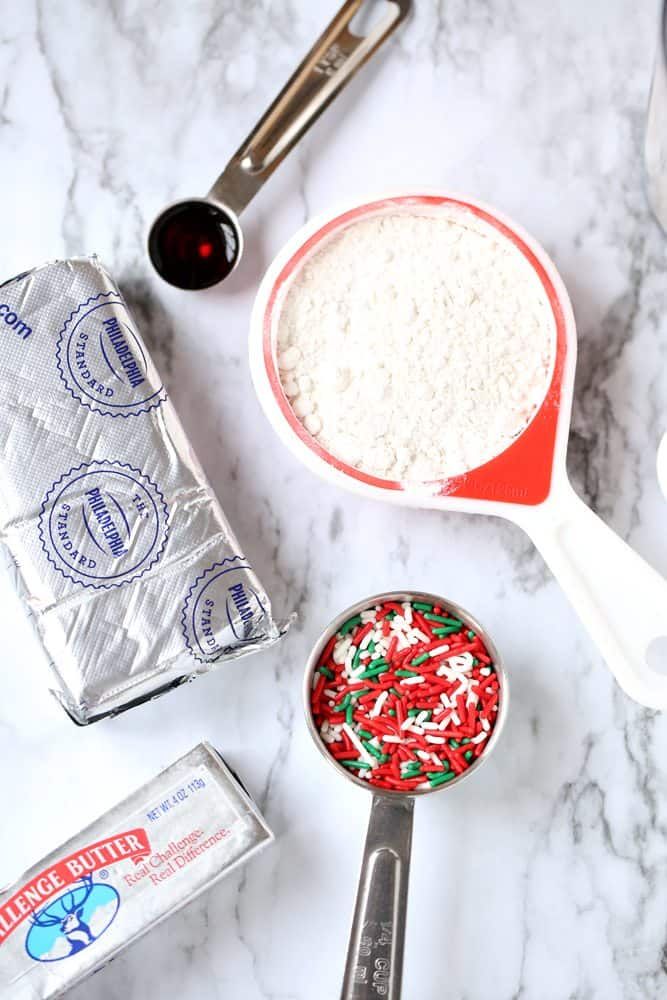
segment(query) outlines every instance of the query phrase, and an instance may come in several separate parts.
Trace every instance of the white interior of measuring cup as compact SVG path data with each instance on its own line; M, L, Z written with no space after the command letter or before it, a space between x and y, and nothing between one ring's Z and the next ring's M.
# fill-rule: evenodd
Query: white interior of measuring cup
M276 323L267 319L272 312L277 313L290 283L282 277L297 257L292 274L333 235L346 225L354 224L355 219L338 221L352 213L358 218L380 212L405 212L435 215L443 209L433 202L459 205L492 220L502 234L519 245L545 284L549 283L552 308L558 313L561 333L556 357L559 394L557 427L552 448L553 467L564 466L576 355L576 330L570 302L560 276L542 248L516 224L495 210L476 201L448 193L399 191L357 203L340 206L336 211L314 218L301 229L278 254L263 279L256 298L251 324L250 355L252 376L261 404L279 436L296 457L318 475L339 486L357 493L395 503L506 514L516 504L504 500L512 494L486 489L483 499L457 494L453 486L468 475L426 482L405 481L397 483L361 473L325 450L307 432L296 418L290 419L288 402L276 373L275 343ZM497 456L485 467L493 480L493 463L501 456Z

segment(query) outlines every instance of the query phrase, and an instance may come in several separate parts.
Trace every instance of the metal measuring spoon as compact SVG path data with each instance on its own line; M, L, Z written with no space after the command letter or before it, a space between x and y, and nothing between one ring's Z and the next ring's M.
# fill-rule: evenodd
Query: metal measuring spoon
M508 699L507 678L496 648L487 633L468 612L450 601L432 594L417 592L390 592L376 595L349 607L329 624L316 643L306 665L303 693L307 725L314 742L327 761L345 778L372 794L371 809L348 948L341 1000L399 1000L401 988L412 833L414 797L451 789L477 770L494 749L505 721ZM414 789L407 793L376 788L350 772L329 753L313 720L311 708L312 679L323 650L330 639L347 620L363 611L387 602L421 601L448 608L468 627L478 633L489 653L499 681L499 706L497 719L485 751L461 774L449 782L436 788Z
M149 255L154 266L163 279L179 288L195 290L213 286L228 276L238 264L243 248L243 237L238 217L267 179L302 136L358 70L409 13L412 0L347 0L251 133L239 148L205 197L180 201L166 208L153 223L148 240ZM365 4L376 5L380 3L387 8L385 15L375 23L364 37L351 33L349 24Z

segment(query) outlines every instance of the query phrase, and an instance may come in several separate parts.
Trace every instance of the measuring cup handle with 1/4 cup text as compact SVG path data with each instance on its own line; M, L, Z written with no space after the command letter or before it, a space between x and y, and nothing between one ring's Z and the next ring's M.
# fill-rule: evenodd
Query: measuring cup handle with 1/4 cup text
M402 972L412 835L414 800L410 797L391 799L374 795L372 802L345 969L341 1000L374 1000L378 997L397 1000L401 994Z

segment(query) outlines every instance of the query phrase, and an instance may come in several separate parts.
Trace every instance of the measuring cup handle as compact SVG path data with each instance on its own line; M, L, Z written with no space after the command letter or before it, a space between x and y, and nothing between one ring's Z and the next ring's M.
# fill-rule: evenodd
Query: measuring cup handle
M407 15L411 7L411 0L347 0L251 133L242 144L209 192L209 197L228 206L238 214L248 203L266 180L307 130L359 69ZM364 3L382 4L388 9L384 15L363 38L349 31L349 25Z
M349 942L341 1000L400 1000L414 800L408 797L389 798L374 796L371 809L353 921Z
M542 507L527 513L521 523L531 536L566 593L625 693L641 704L654 709L667 709L667 676L656 668L658 658L662 656L663 670L667 673L667 582L602 521L576 494L566 480L563 489Z

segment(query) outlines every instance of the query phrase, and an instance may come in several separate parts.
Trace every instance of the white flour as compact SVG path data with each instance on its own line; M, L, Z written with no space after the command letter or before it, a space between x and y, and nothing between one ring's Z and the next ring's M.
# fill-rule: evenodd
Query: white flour
M524 430L547 392L555 350L555 322L542 284L519 250L497 231L468 212L452 208L433 216L396 212L360 220L329 240L296 274L286 294L278 324L278 359L283 387L298 418L327 451L365 472L396 480L429 480L462 473L479 466L501 452Z

